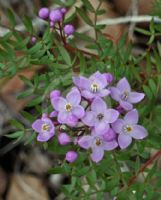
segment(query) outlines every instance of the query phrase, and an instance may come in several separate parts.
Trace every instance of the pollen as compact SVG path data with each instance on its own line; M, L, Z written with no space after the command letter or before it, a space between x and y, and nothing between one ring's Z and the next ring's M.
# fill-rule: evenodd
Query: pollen
M92 83L91 86L91 91L94 93L98 92L99 89L99 85L96 83Z
M72 105L69 103L65 105L65 110L68 112L70 112L72 108Z
M102 140L100 138L96 138L95 143L97 146L103 145L102 144Z
M129 92L126 90L125 90L121 97L121 99L126 101L127 100L129 96Z
M45 123L42 125L42 130L45 131L49 131L50 127L50 125Z
M99 121L103 119L104 117L105 116L101 113L97 115L97 118Z
M130 125L125 125L127 126L123 126L125 127L123 128L125 133L129 133L128 134L133 130L133 127Z

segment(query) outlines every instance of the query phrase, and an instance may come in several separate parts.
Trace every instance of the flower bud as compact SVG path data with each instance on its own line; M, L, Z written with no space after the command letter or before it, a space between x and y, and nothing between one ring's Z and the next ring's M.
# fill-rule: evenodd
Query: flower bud
M73 151L68 151L66 154L66 159L65 157L66 161L68 161L70 163L74 162L77 158L78 156L77 152Z
M65 133L60 133L58 137L58 140L61 145L66 145L71 142L71 140L69 136L70 135L68 135Z
M112 83L112 82L114 78L112 74L110 73L105 73L102 75L104 75L106 79L109 84Z
M50 21L50 26L52 29L55 25L56 24L52 21Z
M60 10L62 14L66 14L67 10L67 9L63 7L63 8L60 9Z
M41 19L47 19L49 16L49 9L44 7L45 8L42 8L40 9L38 14Z
M111 141L115 139L116 138L116 134L112 128L111 128L105 133L104 133L103 137L105 141Z
M64 26L64 31L67 36L68 36L72 35L75 31L75 29L73 25L69 24L68 24Z
M37 40L37 39L34 35L31 39L32 44L35 44Z
M61 9L54 9L56 10L52 10L50 13L49 17L51 21L55 23L61 21L63 17L63 15L60 10Z

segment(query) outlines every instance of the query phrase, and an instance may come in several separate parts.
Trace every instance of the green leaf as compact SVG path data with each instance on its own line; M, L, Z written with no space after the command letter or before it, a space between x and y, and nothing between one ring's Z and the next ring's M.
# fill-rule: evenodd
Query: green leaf
M135 32L136 31L145 35L150 36L151 36L151 32L140 28L135 28Z
M61 174L66 173L66 168L62 167L57 167L49 169L48 173L49 172L51 174Z
M153 96L152 92L151 91L148 86L144 85L143 84L143 89L145 93L150 100L152 100Z
M13 13L9 8L7 11L7 16L12 27L15 27L16 23L16 21Z
M25 26L28 32L29 31L31 33L33 33L33 29L32 22L30 18L26 16L27 17L24 17L23 21Z
M151 79L147 82L149 82L149 85L154 95L156 95L157 91L157 87L153 79Z
M76 10L81 17L88 25L93 26L93 24L91 20L88 16L84 11L82 8L80 8L76 7Z
M11 138L13 139L22 137L24 135L24 131L16 131L18 132L13 132L15 133L5 135L6 137Z
M10 121L11 125L12 125L18 129L23 130L24 130L24 125L17 121L17 120L14 119Z
M72 64L72 62L69 54L65 48L61 46L58 46L59 51L65 63L69 65L70 67Z
M91 1L86 0L82 0L83 3L86 8L90 11L94 13L95 11L95 9L94 8L90 2Z

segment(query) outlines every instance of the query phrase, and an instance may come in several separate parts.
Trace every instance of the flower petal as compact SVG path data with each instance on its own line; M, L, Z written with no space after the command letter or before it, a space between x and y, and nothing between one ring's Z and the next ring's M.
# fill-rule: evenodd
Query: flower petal
M102 161L103 155L104 157L104 152L103 148L98 148L100 147L96 148L93 148L92 151L91 158L94 162L98 163L101 159Z
M107 151L115 149L118 145L119 144L115 141L117 140L115 140L108 142L104 142L103 146L104 150L108 150Z
M63 111L65 108L65 106L67 103L66 99L65 99L61 97L56 97L51 99L51 103L55 110L58 111Z
M45 123L40 119L36 120L34 123L33 121L32 128L33 130L37 132L41 132L42 130L41 131L42 125Z
M98 92L98 94L101 98L102 97L108 96L110 94L110 90L106 89L102 89L99 94Z
M94 127L95 132L99 135L101 135L106 131L108 131L109 127L109 126L110 125L105 122L97 122Z
M137 103L141 101L144 97L145 96L144 93L132 92L130 92L128 99L129 102L132 103Z
M122 92L126 91L130 92L131 90L131 88L129 84L127 79L126 78L122 78L117 84L117 88Z
M81 100L81 96L79 90L76 88L75 88L71 90L72 91L68 93L66 98L68 102L70 102L72 106L75 106L79 104Z
M85 118L82 118L83 123L89 126L94 126L95 120L95 113L91 111L88 111L88 113L87 111L84 117Z
M130 111L125 115L124 120L125 120L127 124L137 124L138 122L139 115L138 117L138 111L135 109L134 109Z
M82 76L78 77L74 77L72 78L75 85L82 89L87 89L88 90L90 83L89 79L86 78Z
M85 149L89 149L90 148L92 144L93 138L92 136L85 136L81 137L78 141L79 146Z
M89 99L93 99L95 96L95 94L87 90L83 90L81 93L84 98Z
M104 113L107 107L105 101L104 101L99 97L98 97L94 99L91 105L91 110L98 114L100 113Z
M82 119L80 118L84 117L85 113L84 108L82 106L78 105L79 106L75 106L72 110L72 114L75 115L78 119Z
M66 123L68 126L72 127L76 126L78 122L78 118L76 117L75 117L71 112L68 116Z
M120 134L121 133L122 133L123 128L124 124L125 124L123 119L118 119L116 122L112 123L112 127L115 132Z
M121 149L125 149L126 148L131 144L132 140L132 139L129 135L121 134L118 136L118 143Z
M118 119L119 113L117 110L113 109L107 109L105 113L105 119L107 123L112 123L116 121Z
M55 132L55 130L53 129L49 132L43 133L39 133L37 137L37 141L42 142L48 141L48 140L54 136Z
M147 130L142 126L138 125L134 125L133 128L133 130L130 135L134 138L137 139L144 139L148 134Z
M121 101L120 100L121 93L119 89L115 87L111 87L110 90L111 93L110 94L113 99L117 101Z
M68 115L69 117L70 113L68 113L64 111L65 112L59 112L58 117L58 122L61 123L66 123L68 119Z
M126 101L120 101L120 106L123 108L127 111L132 109L133 107L134 106L130 103Z

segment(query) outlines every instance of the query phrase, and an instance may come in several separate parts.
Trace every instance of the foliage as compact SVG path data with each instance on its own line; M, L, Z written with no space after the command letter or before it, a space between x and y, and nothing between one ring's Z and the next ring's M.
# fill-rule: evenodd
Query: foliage
M161 109L160 100L161 78L161 43L155 39L161 34L161 25L151 22L149 30L136 29L141 33L149 37L146 50L138 56L132 55L132 44L126 41L127 36L124 35L116 41L111 36L107 38L103 31L104 26L98 26L86 15L84 11L91 12L95 15L95 19L104 12L99 7L95 10L87 0L82 0L84 7L76 9L73 20L78 14L85 23L89 25L95 32L95 39L82 33L74 33L74 38L64 42L58 33L54 30L49 28L49 24L47 24L44 33L42 37L38 37L33 27L30 19L24 18L24 24L27 31L23 33L15 29L15 22L13 14L9 10L8 18L11 25L8 33L0 38L0 78L10 78L23 69L36 69L45 66L45 72L40 72L31 80L20 75L20 79L25 83L27 89L19 94L17 98L22 99L32 97L27 106L35 109L35 115L25 111L21 113L31 125L36 118L40 118L43 113L48 113L52 112L52 108L49 102L49 94L53 89L61 89L65 95L72 85L72 74L90 75L98 70L103 73L107 72L113 74L116 82L123 77L126 77L136 91L143 91L146 95L144 101L137 106L140 114L140 121L146 128L149 134L146 140L137 142L125 150L106 153L105 158L98 164L92 163L88 158L88 153L80 150L78 160L68 165L63 159L60 166L57 166L50 170L50 173L62 173L67 174L70 178L70 183L63 186L62 191L68 199L78 199L86 200L95 195L98 200L104 198L105 193L109 194L111 199L116 196L118 200L133 200L144 199L148 200L157 199L161 199L161 191L160 170L157 165L157 158L149 168L148 162L151 155L151 151L159 151L161 148ZM35 142L36 135L31 128L27 128L15 119L11 123L17 128L16 132L6 136L18 140L24 136L27 143L36 143L55 153L63 154L67 151L68 146L63 147L58 145L54 139L49 142L44 144ZM60 6L70 6L74 4L75 0L68 0L65 4L58 0L53 2L57 2ZM76 45L78 40L85 43L86 50L82 50ZM38 41L34 44L30 43L32 36L36 36ZM143 175L143 181L139 181L137 177ZM65 19L66 23L72 19ZM95 53L89 53L91 49Z

